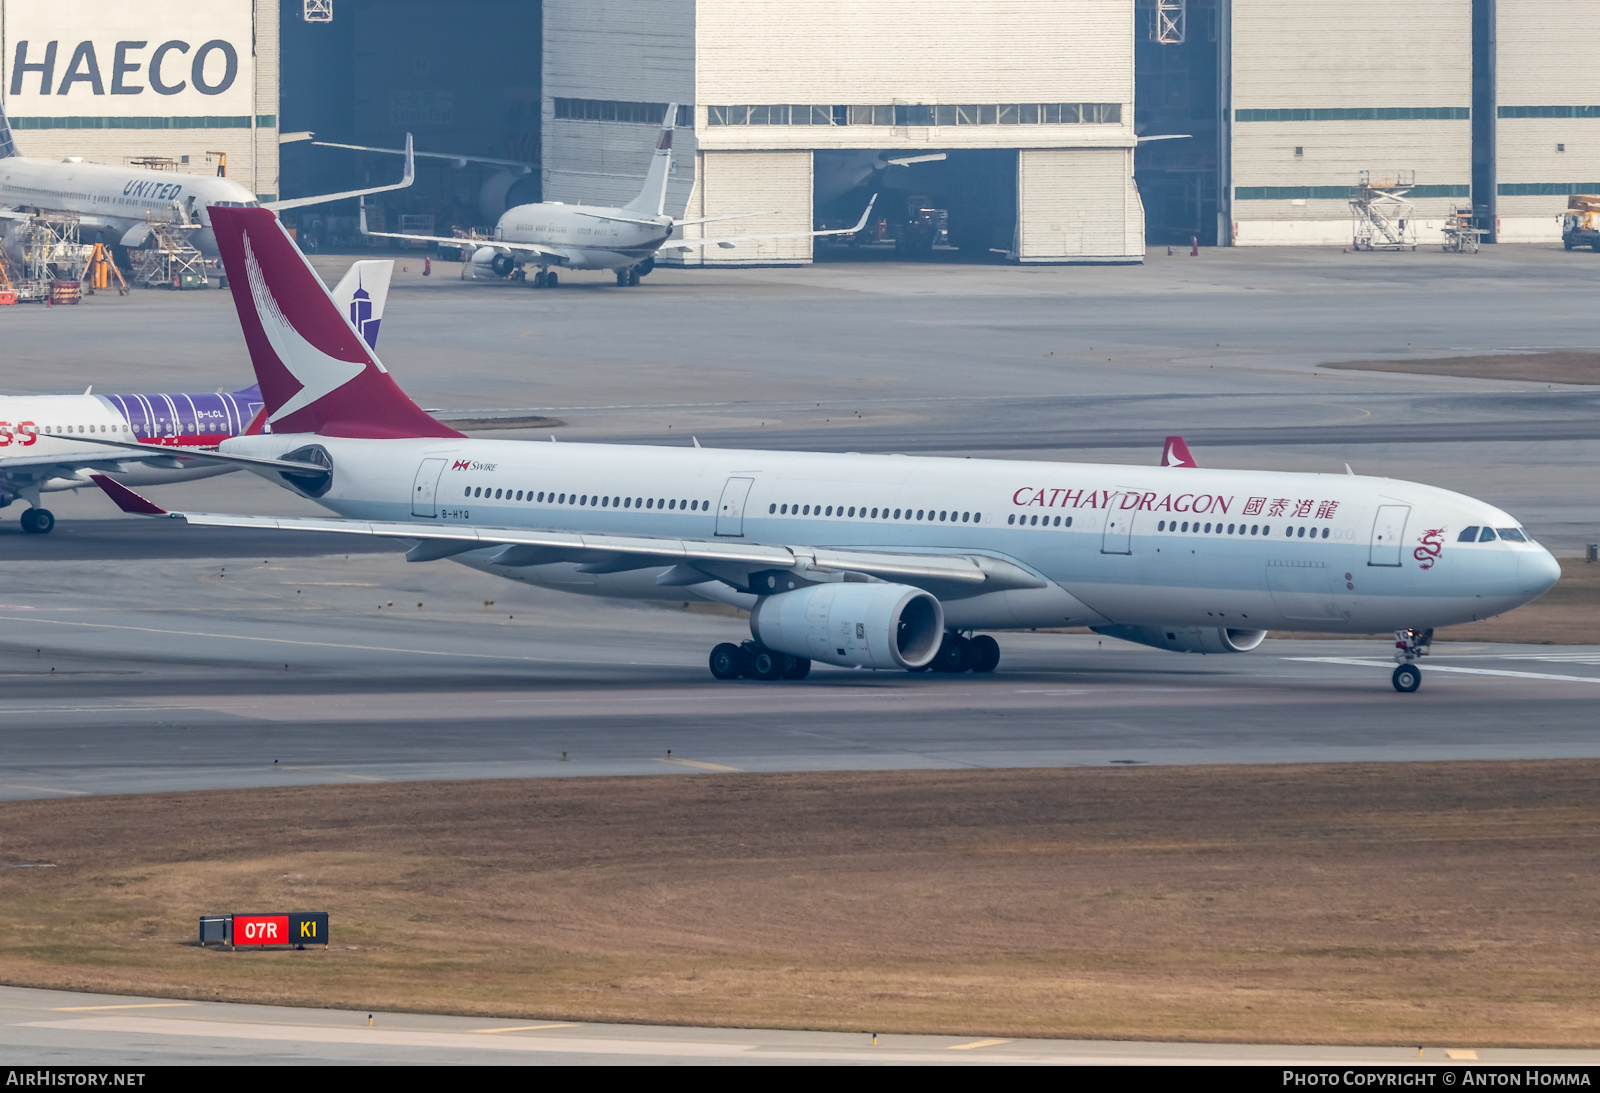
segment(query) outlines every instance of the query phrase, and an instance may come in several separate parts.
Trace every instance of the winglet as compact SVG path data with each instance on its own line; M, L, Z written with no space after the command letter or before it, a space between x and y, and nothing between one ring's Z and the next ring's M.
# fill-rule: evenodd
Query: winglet
M1188 448L1182 436L1167 436L1160 466L1167 467L1179 467L1196 468L1198 465Z
M109 496L123 512L138 515L153 516L170 515L167 511L113 479L103 474L92 474L90 479Z

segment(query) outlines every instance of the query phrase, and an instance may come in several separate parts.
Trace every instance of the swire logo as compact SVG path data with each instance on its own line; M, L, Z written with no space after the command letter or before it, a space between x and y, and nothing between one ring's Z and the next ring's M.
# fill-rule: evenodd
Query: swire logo
M470 465L470 461L466 460L456 460L452 466L452 470L463 470L468 469Z

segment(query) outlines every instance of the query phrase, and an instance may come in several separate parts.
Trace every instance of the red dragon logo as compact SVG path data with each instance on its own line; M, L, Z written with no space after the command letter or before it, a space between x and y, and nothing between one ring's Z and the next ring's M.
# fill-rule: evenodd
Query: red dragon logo
M1420 564L1421 570L1428 570L1434 566L1442 552L1444 529L1428 529L1419 538L1421 545L1414 549L1413 556Z

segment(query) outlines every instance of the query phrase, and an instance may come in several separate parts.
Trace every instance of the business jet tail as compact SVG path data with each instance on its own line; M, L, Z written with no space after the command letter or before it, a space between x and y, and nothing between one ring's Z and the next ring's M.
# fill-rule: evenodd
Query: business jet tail
M4 111L3 103L0 103L0 159L12 158L19 155L15 143L10 126Z
M1160 466L1166 467L1178 467L1197 468L1198 464L1190 452L1182 436L1168 436L1166 440Z
M643 186L639 194L623 208L627 211L657 217L664 214L665 193L671 164L671 150L678 107L676 103L669 103L667 108L660 135L648 168Z
M296 432L362 438L457 437L461 436L431 417L404 394L345 315L272 212L263 208L211 207L212 224L263 400L266 418L274 433Z

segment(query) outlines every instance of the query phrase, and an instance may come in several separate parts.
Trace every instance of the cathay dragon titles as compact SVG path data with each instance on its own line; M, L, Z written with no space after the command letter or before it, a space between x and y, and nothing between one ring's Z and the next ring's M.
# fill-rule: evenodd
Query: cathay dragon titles
M125 510L202 525L316 530L411 540L409 560L449 559L507 578L585 594L639 599L699 597L748 607L753 641L711 650L710 668L717 677L796 678L816 663L882 669L993 670L1000 648L984 630L1087 625L1102 634L1174 651L1242 653L1259 646L1269 628L1335 633L1398 632L1396 688L1414 691L1433 628L1499 614L1535 598L1556 583L1558 564L1507 513L1474 498L1418 483L1373 477L1202 469L1179 451L1160 467L468 439L432 418L403 393L266 209L213 209L221 253L273 432L226 439L208 459L250 470L325 505L335 517L294 519L165 511L105 478L97 480Z

